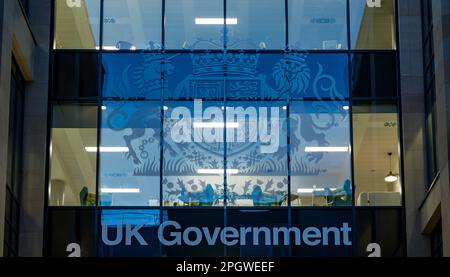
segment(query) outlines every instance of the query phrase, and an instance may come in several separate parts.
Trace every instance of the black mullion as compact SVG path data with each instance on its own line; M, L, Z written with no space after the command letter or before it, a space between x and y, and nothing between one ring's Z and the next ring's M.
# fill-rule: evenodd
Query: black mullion
M224 176L223 180L224 184L224 193L223 213L224 219L223 217L224 226L228 226L227 221L228 221L227 212L227 180L228 180L227 175L227 138L226 134L227 134L226 128L227 120L226 112L227 102L227 69L228 71L227 62L227 44L228 42L227 25L226 21L227 17L227 0L223 0L223 15L224 19L223 26L224 26L223 31L224 32L223 39L224 48L223 52L224 74L224 85L223 100L225 109L223 118L224 122L223 138L224 144L224 154L223 158ZM228 253L228 249L226 245L223 246L224 252L224 257L226 257Z

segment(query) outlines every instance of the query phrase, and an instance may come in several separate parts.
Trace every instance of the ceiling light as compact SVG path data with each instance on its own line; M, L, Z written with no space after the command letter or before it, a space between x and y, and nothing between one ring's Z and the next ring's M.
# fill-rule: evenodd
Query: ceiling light
M195 24L200 25L223 25L224 23L224 19L222 18L195 18ZM237 18L227 18L226 20L226 24L229 25L237 25L238 21Z
M118 153L124 153L129 152L129 148L127 147L100 147L100 152ZM85 147L86 152L97 152L97 147Z
M224 169L197 169L197 173L200 174L224 174ZM226 172L228 174L238 174L239 172L239 170L237 169L227 169Z
M223 128L225 127L223 122L194 122L193 125L194 128ZM239 123L237 122L228 122L227 121L226 126L227 129L232 128L239 128Z
M343 106L343 110L347 111L351 108L350 107L346 105L347 106Z
M101 188L101 192L104 193L122 193L127 194L136 193L140 193L140 189L138 188Z
M107 106L101 106L102 111L103 110L107 110Z
M350 147L305 147L305 152L311 153L318 152L348 152L349 148Z
M389 157L389 172L385 178L384 177L385 182L389 183L393 183L397 181L398 179L397 175L392 172L392 166L391 162L392 156L392 152L388 153Z

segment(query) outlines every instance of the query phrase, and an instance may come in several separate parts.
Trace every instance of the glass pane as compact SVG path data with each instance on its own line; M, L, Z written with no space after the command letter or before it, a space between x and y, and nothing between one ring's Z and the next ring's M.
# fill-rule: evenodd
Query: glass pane
M92 257L96 256L96 242L97 234L95 233L96 227L96 214L94 209L86 209L80 210L70 209L66 210L54 209L50 209L48 213L48 238L47 243L48 255L51 257L68 257L72 252L67 252L67 247L69 244L76 243L81 247L81 257Z
M109 0L104 2L103 39L103 50L131 50L148 49L152 50L161 48L162 17L162 0Z
M350 0L350 25L352 49L396 49L396 27L395 4L395 0L372 1L364 0Z
M98 54L92 53L54 53L54 86L53 88L55 97L62 98L93 97L97 97L98 93Z
M226 64L226 94L228 100L276 100L287 99L290 91L284 87L284 83L280 82L284 75L280 73L279 67L283 59L283 54L270 54L266 53L262 54L254 53L227 53Z
M223 102L209 102L193 101L191 102L167 102L164 108L165 112L164 121L164 145L163 149L164 163L163 186L163 200L165 206L222 206L224 199L224 135Z
M192 100L196 99L211 100L224 100L225 83L224 80L224 63L225 55L222 53L193 53L189 54L168 54L165 57L164 71L167 82L167 89L163 90L165 99L176 100Z
M99 257L141 257L162 256L160 244L158 238L158 230L161 220L159 210L101 210L101 226L99 244ZM133 236L128 240L126 230L135 228L138 230L137 235Z
M166 17L165 36L165 49L219 49L223 48L224 26L224 21L223 0L165 0Z
M82 0L78 1L56 0L55 13L55 28L54 49L98 49L99 45L100 5L101 7L100 0Z
M101 198L101 206L159 206L160 200L160 143L161 121L161 108L158 102L140 102L104 102L102 109L102 124L100 150L100 174L99 178Z
M96 204L96 154L89 147L96 147L97 143L97 119L98 107L93 105L65 104L60 104L53 107L52 139L51 150L51 169L49 195L49 202L51 206L91 206Z
M103 97L123 99L155 99L160 100L164 83L162 79L163 75L162 68L163 55L156 53L141 53L137 54L119 53L114 54L104 54L102 59L104 76L103 87Z
M227 0L227 45L228 49L285 49L285 5L284 1L276 0Z
M291 98L296 99L321 99L342 100L349 95L348 76L349 72L348 65L348 56L345 54L315 54L291 53L284 56L273 68L273 77L277 86L276 88L282 96L286 92L290 92Z
M350 137L350 122L347 102L329 101L313 102L293 102L290 112L291 170L291 204L297 206L352 206L352 200Z
M334 50L347 49L347 0L289 0L289 46L291 49L304 50Z
M397 97L397 71L396 55L391 53L365 54L360 53L352 55L352 96L355 97Z
M395 105L383 104L371 104L355 103L353 110L353 133L355 177L355 198L358 206L394 206L401 205L401 184L399 180L399 158L398 117ZM387 176L393 179L388 181Z
M282 103L260 101L262 102L228 102L226 107L227 123L227 167L229 171L227 179L227 205L232 206L284 206L288 204L287 196L288 178L287 173L288 169L287 162L287 134L286 105Z

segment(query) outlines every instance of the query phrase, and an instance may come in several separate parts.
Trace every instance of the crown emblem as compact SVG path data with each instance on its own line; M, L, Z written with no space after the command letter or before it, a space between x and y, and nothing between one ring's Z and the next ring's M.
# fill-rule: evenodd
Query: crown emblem
M205 75L222 74L225 70L228 74L249 75L255 75L257 71L256 69L258 62L259 54L229 53L225 54L221 53L213 53L199 54L195 53L191 55L193 66L193 71L194 75Z
M290 61L292 62L299 63L303 64L306 63L307 55L303 53L290 53L286 54L285 57L284 57L286 61Z

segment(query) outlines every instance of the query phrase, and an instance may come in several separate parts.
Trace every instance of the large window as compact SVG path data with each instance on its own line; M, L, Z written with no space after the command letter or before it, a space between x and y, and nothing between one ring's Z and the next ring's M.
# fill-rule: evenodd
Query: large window
M99 184L101 198L99 203L103 206L159 206L160 200L160 159L161 108L158 102L110 102L103 102L102 111Z
M288 9L289 11L289 45L291 49L306 50L339 50L348 48L347 35L347 0L290 0Z
M51 142L51 170L49 184L49 205L54 206L96 206L96 171L97 159L96 155L97 149L97 117L98 109L96 105L82 104L57 104L53 106L53 116Z
M396 49L396 19L395 15L396 11L396 0L369 1L367 0L350 0L350 33L352 49Z
M49 245L51 255L65 255L67 241L80 242L86 249L82 255L87 256L95 249L98 256L320 256L325 252L324 247L311 247L307 245L273 246L237 245L226 247L219 241L212 246L202 241L199 246L177 245L168 247L158 243L157 230L160 224L169 220L176 220L183 227L286 227L313 225L324 227L346 221L354 231L351 236L366 244L326 246L326 256L367 255L365 247L372 242L382 242L383 256L402 254L399 223L402 202L401 161L398 106L399 102L395 0L87 0L75 1L55 0L55 46L53 52L51 100L52 110L51 154L49 186L49 223L53 235L58 222L80 226L72 229L64 227L65 232ZM144 247L134 238L127 246L125 231L140 226L142 237L149 245ZM79 234L85 230L107 239L91 242ZM426 76L427 88L432 88L434 73L430 64ZM435 111L434 94L428 93L428 111ZM79 207L88 214L57 211ZM95 218L94 229L83 225ZM391 229L375 228L385 222ZM427 125L431 127L434 120L428 115ZM432 57L428 43L426 59ZM338 239L329 231L327 239ZM62 209L55 206L74 206Z
M395 105L387 103L360 103L358 102L353 104L353 140L355 175L355 199L358 206L397 206L401 205L401 195L402 191L399 177L400 167L399 158L398 117Z
M83 0L77 1L55 0L55 26L54 49L99 49L100 25L101 20L100 17L100 0Z
M104 2L103 38L103 50L120 50L161 49L162 26L162 0L109 0Z
M352 206L351 162L350 125L348 106L348 102L316 101L309 102L293 102L290 108L290 112L291 172L291 197L292 205L299 206Z

